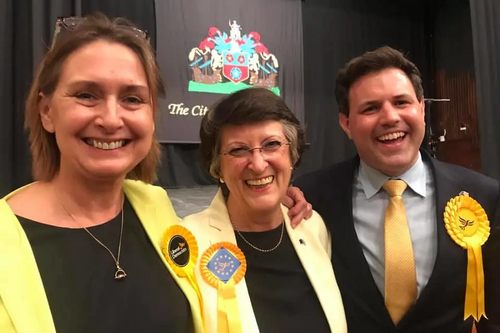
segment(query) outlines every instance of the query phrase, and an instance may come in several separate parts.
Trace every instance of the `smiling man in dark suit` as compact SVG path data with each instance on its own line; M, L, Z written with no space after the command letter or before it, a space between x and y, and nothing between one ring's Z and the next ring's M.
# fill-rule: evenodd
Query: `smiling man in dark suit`
M304 193L306 198L323 218L332 235L332 261L343 300L350 333L388 333L393 332L416 333L471 333L474 317L480 321L476 325L479 333L500 331L500 254L497 213L499 194L498 181L464 168L444 163L432 158L420 148L425 133L424 104L422 82L418 68L395 49L383 47L351 60L338 74L336 89L336 97L340 112L339 119L340 126L357 147L358 155L354 158L297 178L295 183ZM484 296L475 290L482 287L467 274L479 266L479 260L467 260L472 247L481 249L484 277ZM459 220L467 220L467 224L460 224ZM485 314L481 309L484 298ZM444 215L446 206L450 211Z

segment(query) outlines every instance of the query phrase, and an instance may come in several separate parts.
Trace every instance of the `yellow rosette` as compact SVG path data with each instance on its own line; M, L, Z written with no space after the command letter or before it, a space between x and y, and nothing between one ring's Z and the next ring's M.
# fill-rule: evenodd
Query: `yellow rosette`
M243 252L234 244L227 242L219 242L209 247L203 254L200 263L200 268L201 274L206 283L217 289L217 333L241 333L242 330L235 287L243 278L246 272L247 263Z
M490 224L486 213L479 203L465 192L461 192L460 195L453 198L447 203L444 214L444 219L446 230L455 243L467 250L468 263L467 266L467 281L464 312L464 320L471 316L478 322L483 315L486 319L484 295L484 276L482 254L482 246L486 241L490 234Z
M166 260L178 277L185 278L187 279L197 294L200 304L201 309L203 309L203 303L201 293L195 277L195 269L198 256L198 246L195 238L191 232L183 226L175 225L176 226L169 227L164 234L162 241L162 251Z

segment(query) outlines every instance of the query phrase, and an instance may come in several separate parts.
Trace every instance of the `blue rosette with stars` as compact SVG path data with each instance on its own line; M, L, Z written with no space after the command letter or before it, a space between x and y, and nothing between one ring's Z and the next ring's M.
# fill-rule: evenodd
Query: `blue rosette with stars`
M243 278L246 272L247 265L245 256L242 251L234 244L227 242L219 242L209 247L203 254L200 263L200 271L204 281L217 290L217 333L241 333L242 331L235 287Z

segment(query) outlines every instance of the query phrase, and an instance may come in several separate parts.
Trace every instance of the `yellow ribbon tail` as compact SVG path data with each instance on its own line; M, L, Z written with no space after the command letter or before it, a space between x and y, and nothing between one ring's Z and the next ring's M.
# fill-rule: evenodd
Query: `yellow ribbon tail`
M467 280L464 315L464 321L471 316L478 322L483 316L487 319L485 312L484 287L484 275L481 245L479 244L470 244L467 249L467 256L468 260L467 271Z
M218 282L217 299L217 314L218 312L217 329L217 333L241 333L242 331L236 294L234 281L231 278L226 284L220 281Z
M186 277L196 293L199 301L203 326L204 328L205 326L204 312L203 309L204 309L203 304L203 300L200 289L197 282L194 270L194 266L193 268L187 269L186 270ZM190 264L188 266L192 264L190 262Z

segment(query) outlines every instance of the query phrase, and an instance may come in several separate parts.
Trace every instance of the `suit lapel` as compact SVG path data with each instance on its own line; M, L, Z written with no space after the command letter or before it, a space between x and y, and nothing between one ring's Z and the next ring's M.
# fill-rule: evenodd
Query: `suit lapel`
M437 241L437 255L432 273L416 304L403 319L402 324L406 321L418 317L417 313L428 311L425 306L433 303L436 296L440 294L439 290L442 288L443 281L447 281L451 278L457 278L466 274L454 274L452 270L458 269L464 265L464 250L453 241L446 231L444 224L444 218L443 214L448 201L459 194L463 189L458 186L457 181L451 178L440 165L440 162L432 158L426 153L422 151L422 156L427 163L431 166L434 184L436 205Z
M56 333L55 328L41 277L28 239L17 219L8 205L6 200L0 200L0 246L0 254L0 312L2 302L5 307L17 333Z
M342 165L342 170L330 175L331 179L327 182L330 184L332 196L327 202L320 203L324 207L330 207L327 214L320 212L331 232L332 238L332 261L334 265L334 270L337 271L336 265L342 266L344 271L349 272L346 276L338 275L337 279L341 285L348 286L348 290L342 292L352 293L355 289L360 293L352 296L359 301L365 303L367 308L372 309L372 317L385 325L393 323L385 307L384 299L375 283L370 269L365 257L354 226L353 215L352 188L359 165L359 158L355 158Z

